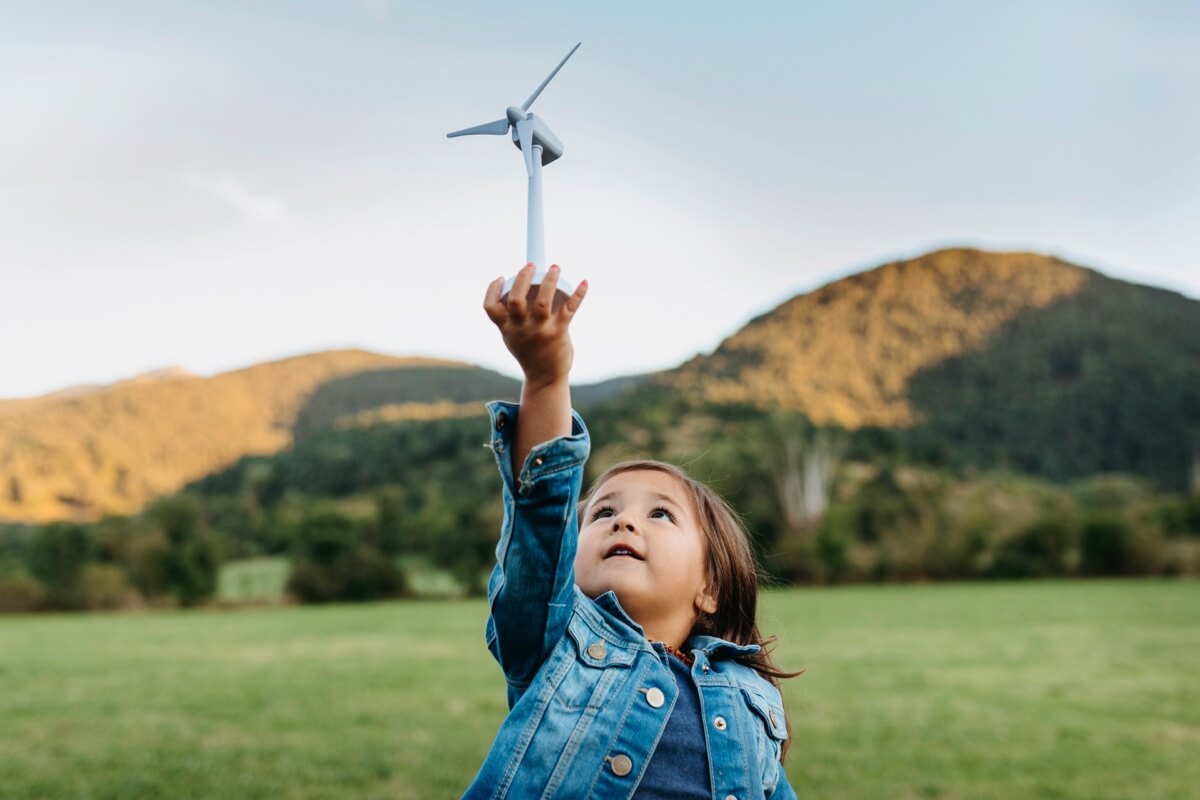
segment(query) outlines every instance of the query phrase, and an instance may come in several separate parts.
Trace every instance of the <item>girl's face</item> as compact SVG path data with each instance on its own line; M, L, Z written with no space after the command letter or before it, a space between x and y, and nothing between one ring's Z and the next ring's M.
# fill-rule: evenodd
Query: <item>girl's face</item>
M615 592L624 610L645 629L648 638L677 646L683 642L700 612L715 613L717 600L711 596L706 573L706 541L688 490L672 476L651 469L618 473L599 487L584 510L575 561L576 584L592 599L610 590Z

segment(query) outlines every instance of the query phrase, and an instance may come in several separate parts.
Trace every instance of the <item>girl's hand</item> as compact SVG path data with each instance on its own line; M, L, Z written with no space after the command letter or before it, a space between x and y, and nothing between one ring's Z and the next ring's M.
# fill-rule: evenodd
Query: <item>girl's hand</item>
M535 295L530 295L534 266L528 263L520 271L508 296L500 299L504 278L498 278L489 285L483 304L486 312L499 329L506 346L522 367L527 391L567 382L573 358L573 349L568 330L569 325L587 293L587 281L581 282L575 292L556 310L554 302L560 273L557 265L552 265Z

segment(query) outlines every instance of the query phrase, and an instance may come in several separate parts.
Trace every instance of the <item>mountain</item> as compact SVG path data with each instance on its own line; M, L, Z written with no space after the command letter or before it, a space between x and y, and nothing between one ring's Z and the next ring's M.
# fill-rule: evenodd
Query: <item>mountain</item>
M182 374L177 370L78 392L59 392L45 397L7 401L0 406L0 519L39 522L68 518L90 519L106 513L122 514L137 511L149 500L228 465L245 455L274 453L294 442L298 423L312 425L315 417L330 425L363 405L353 392L342 391L332 404L321 393L367 375L403 375L410 386L409 400L419 409L425 401L444 401L444 385L458 383L457 399L484 399L498 386L516 384L510 379L470 365L424 358L400 358L347 349L290 358L204 378ZM429 374L437 374L437 386L425 386Z
M1088 271L1053 258L1029 253L991 253L975 250L943 250L914 259L889 263L797 296L752 321L720 344L712 355L696 357L668 377L672 386L715 402L739 402L804 411L813 421L846 427L910 425L917 419L908 384L921 370L978 348L1022 311L1045 307L1080 290L1088 279Z
M273 454L319 431L411 419L424 420L483 414L483 402L494 398L517 399L520 385L518 380L468 364L417 357L400 358L357 350L341 350L294 357L204 378L174 367L103 386L74 387L41 397L0 401L0 521L43 522L137 512L149 501L224 468L247 456ZM576 403L584 406L616 395L644 380L639 375L575 388Z
M1048 255L951 249L883 265L790 299L729 337L712 353L655 376L633 376L575 389L576 405L598 407L595 419L635 419L654 431L688 427L687 404L744 405L801 412L815 422L871 433L877 429L916 460L953 465L999 466L1062 480L1106 471L1135 472L1173 489L1187 485L1200 438L1200 303L1168 291L1125 283ZM205 378L168 371L99 388L0 402L0 520L40 522L136 512L148 501L229 467L246 456L275 454L322 431L404 420L424 420L481 414L483 399L517 397L518 381L463 363L344 350L300 356ZM655 393L671 399L656 406Z
M1169 487L1183 487L1200 439L1200 303L1176 293L1123 282L1056 258L1032 253L995 253L971 249L946 249L853 275L792 299L746 325L714 350L663 376L664 384L695 399L801 411L818 424L899 429L909 446L926 457L963 464L1006 467L1061 480L1109 470L1141 473Z
M67 399L87 395L126 383L148 383L172 380L197 376L182 367L172 366L148 371L110 384L77 384L58 389L41 396L0 399L0 415L22 408L47 405L49 401Z

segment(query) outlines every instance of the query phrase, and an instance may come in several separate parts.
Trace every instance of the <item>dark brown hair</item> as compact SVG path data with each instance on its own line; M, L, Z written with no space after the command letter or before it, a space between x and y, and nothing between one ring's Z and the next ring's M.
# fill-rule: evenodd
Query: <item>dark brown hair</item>
M761 646L757 654L737 658L778 688L780 680L797 676L802 672L787 672L776 666L771 656L775 636L763 638L756 623L757 593L763 577L756 563L748 534L738 515L722 497L675 465L651 460L637 460L619 463L611 467L598 478L578 506L580 516L599 488L615 475L637 471L657 471L673 478L687 490L705 538L707 555L706 571L712 594L717 600L717 610L714 614L701 613L691 633L715 636L740 645L755 644ZM783 742L781 762L790 746L790 721L786 721L789 738Z

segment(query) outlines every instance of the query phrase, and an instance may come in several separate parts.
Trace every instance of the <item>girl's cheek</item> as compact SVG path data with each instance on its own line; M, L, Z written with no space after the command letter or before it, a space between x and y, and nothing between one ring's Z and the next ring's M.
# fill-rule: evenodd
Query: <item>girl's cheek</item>
M575 559L577 571L580 565L585 564L585 560L592 551L594 547L594 536L589 535L586 531L580 535L580 537L577 542L577 549Z

